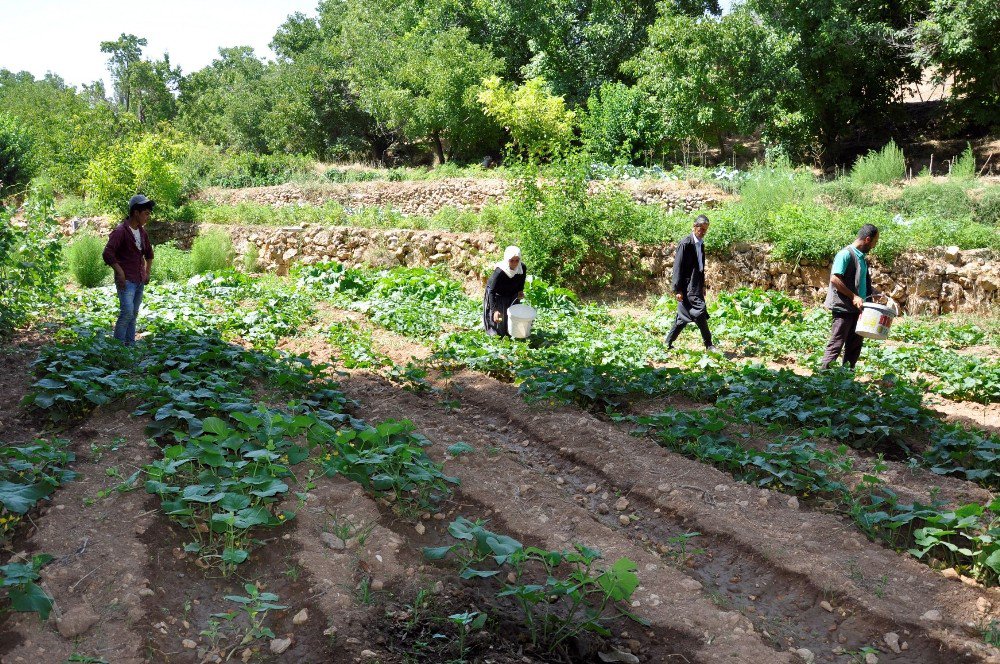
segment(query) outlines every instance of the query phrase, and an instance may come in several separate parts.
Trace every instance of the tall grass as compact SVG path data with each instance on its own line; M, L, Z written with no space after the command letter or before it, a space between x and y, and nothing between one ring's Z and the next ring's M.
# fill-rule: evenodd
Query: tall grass
M851 170L850 178L858 183L871 185L876 184L889 185L904 178L906 171L905 158L901 149L892 141L891 141L879 151L871 151L866 155L858 159Z
M156 246L152 268L151 279L160 282L184 281L193 275L191 252L180 250L173 240Z
M977 170L975 154L969 144L960 156L955 159L952 165L949 175L952 178L962 180L971 180L975 178Z
M65 256L68 269L75 282L82 287L89 288L100 286L110 274L111 270L104 262L102 255L106 243L105 239L95 235L81 234L68 244L65 251Z
M231 237L228 232L218 229L210 229L198 235L192 244L191 257L192 273L201 274L206 272L223 270L232 267L235 254Z

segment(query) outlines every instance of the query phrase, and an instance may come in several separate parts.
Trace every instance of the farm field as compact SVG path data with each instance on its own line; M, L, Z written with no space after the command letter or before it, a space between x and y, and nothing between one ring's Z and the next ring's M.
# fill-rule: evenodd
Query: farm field
M110 288L64 291L46 320L0 355L0 487L4 577L14 609L0 623L3 662L276 661L444 662L999 662L1000 486L1000 326L995 319L901 319L888 343L867 343L857 375L814 372L827 332L828 317L778 293L742 291L717 295L711 320L722 354L694 350L695 332L682 336L684 347L668 355L662 341L673 312L661 303L585 304L570 292L532 279L525 291L541 314L529 343L487 337L479 331L480 301L442 273L413 267L381 272L329 264L300 267L284 278L226 272L149 286L141 315L142 338L133 350L107 339L117 309Z

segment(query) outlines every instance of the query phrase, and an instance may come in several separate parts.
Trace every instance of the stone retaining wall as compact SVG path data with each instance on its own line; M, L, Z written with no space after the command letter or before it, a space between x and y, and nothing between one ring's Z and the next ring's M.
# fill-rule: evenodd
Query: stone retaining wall
M284 275L294 262L313 263L333 260L349 265L368 264L385 267L443 265L473 288L480 288L484 268L497 260L501 252L491 233L463 234L431 230L379 229L309 225L303 227L217 226L231 234L239 258L256 246L261 268ZM904 253L890 268L873 261L874 285L894 298L910 314L935 314L951 312L995 313L1000 310L1000 258L986 249L961 251L954 247ZM830 264L788 264L760 259L769 255L770 246L737 245L727 257L708 256L708 283L713 290L732 290L743 286L782 290L807 302L820 303L826 294ZM653 291L663 291L669 284L675 244L656 246L624 246L622 266L627 266L640 286ZM152 223L148 228L154 243L173 240L186 249L200 230L215 226L179 223ZM109 223L99 218L67 221L67 235L84 226L105 233ZM530 270L531 256L524 256Z
M391 209L403 214L429 216L447 207L479 212L488 204L506 201L511 184L508 180L475 178L449 178L440 180L391 182L380 181L344 184L299 185L292 183L268 187L233 189L207 189L199 194L200 199L226 205L233 205L246 202L277 207L292 205L320 205L333 200L351 211L366 207L377 207ZM674 181L633 181L622 183L595 181L588 184L592 194L611 186L619 186L638 202L661 205L671 211L691 211L705 207L713 207L730 197L717 187L708 184Z

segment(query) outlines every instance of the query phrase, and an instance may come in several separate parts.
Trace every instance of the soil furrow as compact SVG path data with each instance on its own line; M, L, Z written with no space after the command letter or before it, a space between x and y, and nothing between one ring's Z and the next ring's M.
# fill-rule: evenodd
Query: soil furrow
M592 518L589 512L548 482L538 471L522 466L505 456L496 439L464 417L447 415L435 406L425 404L423 397L407 393L388 383L356 375L342 384L345 392L362 403L364 417L370 420L405 417L413 421L424 434L440 443L470 442L479 452L448 462L448 472L458 475L462 481L461 492L479 503L490 506L509 529L505 533L524 540L533 540L550 549L564 549L576 542L599 548L608 560L624 555L638 562L642 586L635 596L639 605L635 610L654 625L669 632L680 632L701 640L696 661L777 661L793 661L763 642L749 621L738 613L721 609L699 592L701 584L664 562L659 556L622 538L619 532ZM491 456L489 451L496 444L500 455ZM466 514L470 518L493 516L489 514Z
M997 605L1000 593L950 581L915 560L866 541L851 524L833 515L801 511L793 500L783 494L761 491L733 481L727 474L663 450L642 439L635 438L590 415L571 408L547 410L527 406L512 386L467 372L453 380L462 390L462 402L512 425L572 463L594 469L619 488L685 520L693 529L726 537L778 569L810 579L812 586L836 597L850 597L881 624L895 625L931 640L926 647L936 649L933 640L952 648L957 656L967 656L1000 662L1000 652L968 636L969 626L985 619L983 608ZM939 611L941 620L924 619L928 611Z

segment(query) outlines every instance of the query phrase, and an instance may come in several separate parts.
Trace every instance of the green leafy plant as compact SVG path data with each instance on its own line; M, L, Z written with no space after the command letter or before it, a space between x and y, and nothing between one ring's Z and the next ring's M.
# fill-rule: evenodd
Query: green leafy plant
M887 185L902 179L906 174L906 167L905 158L902 151L894 142L891 141L879 151L871 151L866 155L858 159L851 170L851 177L854 181L865 184L880 184Z
M213 229L201 233L193 240L191 252L191 269L194 274L201 274L223 270L231 268L235 254L231 237L226 231Z
M449 533L459 541L453 545L424 549L424 555L431 560L441 560L450 554L455 556L461 565L460 576L464 579L488 579L508 571L508 580L497 594L498 599L509 598L519 607L533 644L550 652L558 650L567 640L585 631L611 636L605 624L608 612L634 618L618 604L628 601L638 586L635 563L626 558L620 558L611 565L602 569L595 567L602 554L579 544L572 550L560 552L525 546L512 538L484 529L484 522L459 517L449 525Z
M39 578L39 569L52 560L53 556L46 554L35 554L28 563L9 563L0 567L0 573L3 577L3 582L0 586L6 589L12 610L20 612L37 612L42 620L47 620L53 605L53 600L36 582Z
M95 235L81 234L72 240L66 247L66 259L69 271L78 285L87 288L99 286L105 281L110 273L110 269L104 262L102 255L105 244L105 240Z
M275 634L265 623L269 612L273 610L283 610L289 607L275 603L281 599L274 593L264 592L252 583L246 583L244 589L248 595L226 595L224 599L237 604L238 608L230 612L212 614L214 618L219 618L231 622L242 616L248 625L238 645L244 646L262 638L275 639Z

